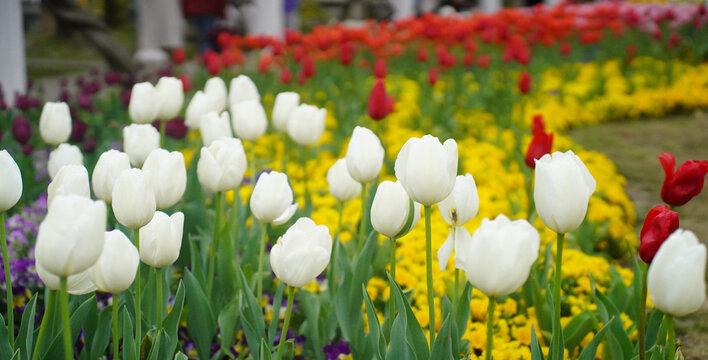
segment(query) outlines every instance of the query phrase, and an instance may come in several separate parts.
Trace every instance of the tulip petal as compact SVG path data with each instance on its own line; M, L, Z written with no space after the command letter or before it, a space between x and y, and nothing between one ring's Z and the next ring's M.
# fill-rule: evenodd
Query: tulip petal
M437 254L440 271L444 271L447 266L447 263L452 253L454 245L454 239L453 235L455 231L451 228L448 236L442 246L438 250Z
M293 216L296 211L298 207L298 203L295 203L288 207L287 207L283 213L271 222L275 225L280 225L285 223Z

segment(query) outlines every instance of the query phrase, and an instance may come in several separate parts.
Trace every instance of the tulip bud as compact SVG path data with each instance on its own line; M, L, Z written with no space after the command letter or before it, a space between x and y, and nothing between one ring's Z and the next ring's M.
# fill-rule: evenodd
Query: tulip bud
M112 193L116 178L125 170L130 169L128 154L112 149L101 154L94 168L91 179L94 195L108 204L112 204Z
M531 77L527 70L526 72L525 69L521 74L518 81L518 88L521 94L527 94L531 89Z
M48 161L48 170L50 179L53 179L62 167L66 165L83 165L83 156L80 149L77 146L64 143L60 145L50 153Z
M688 230L678 229L661 245L649 268L647 276L647 284L651 301L655 307L663 312L678 316L685 316L698 310L704 302L706 297L705 275L706 257L706 246L700 243L694 233Z
M540 244L540 237L538 231L529 223L525 220L519 220L511 221L503 215L498 215L495 220L484 219L478 229L469 238L465 238L464 233L460 228L456 228L456 235L458 231L463 235L455 240L455 265L466 272L469 282L488 296L498 297L508 295L523 285L529 275L531 267L537 258Z
M357 126L354 130L348 145L346 156L345 155L347 170L353 179L362 184L367 183L375 179L378 175L382 167L385 153L380 141L378 137L368 128Z
M71 133L72 125L71 117L69 107L65 102L46 102L41 113L39 124L40 135L45 142L51 145L56 146L67 141Z
M184 217L183 212L178 212L170 216L158 210L151 221L146 225L140 229L140 259L145 263L156 268L161 268L172 264L178 259L181 247L183 233Z
M321 109L315 106L306 104L300 104L293 113L287 123L287 131L290 137L297 143L302 146L312 145L318 142L324 132L325 128L326 109Z
M157 209L165 209L170 207L177 203L182 197L186 188L187 177L184 157L182 153L178 151L169 152L163 149L154 149L148 156L142 168L154 192Z
M410 138L403 146L397 157L395 164L395 174L413 200L427 206L434 204L443 200L449 195L455 185L458 159L458 149L455 140L449 139L442 145L436 136L426 135L421 138Z
M534 199L537 211L544 224L552 230L558 233L566 233L574 230L581 224L585 217L589 199L596 187L596 182L582 161L570 150L564 153L559 152L544 155L540 160L536 160Z
M2 173L2 186L0 186L0 213L8 210L14 206L19 200L22 194L23 190L22 175L17 164L7 150L0 150L0 173Z
M80 273L88 269L96 262L102 251L104 242L104 233L106 226L106 205L101 201L93 201L89 198L77 195L56 196L45 218L40 225L36 243L35 254L36 261L51 274L61 277Z
M202 136L202 140L205 146L209 146L214 141L219 139L232 137L231 126L230 124L231 120L228 112L222 112L220 116L217 112L212 111L202 116L200 123L200 131Z
M155 129L151 124L133 124L123 128L123 147L129 158L132 165L136 167L142 167L145 160L151 151L160 147L160 135L157 129Z
M703 161L691 160L685 161L674 173L675 164L675 160L672 154L664 152L659 157L661 163L665 172L665 179L662 187L661 194L662 200L666 203L672 206L682 206L702 191L704 184L704 179L708 171L708 161Z
M205 85L204 89L204 93L209 96L212 100L214 106L213 111L220 112L225 110L227 106L227 89L225 84L223 80L219 77L213 77L208 79Z
M280 225L286 222L290 219L297 209L298 205L297 203L292 204L293 200L293 191L288 183L288 179L286 174L275 171L268 173L261 173L253 190L250 201L250 208L253 215L260 223L271 223L275 225Z
M233 130L236 136L246 141L254 141L264 134L267 128L267 120L266 115L260 100L254 99L240 102L231 106L231 113Z
M112 198L113 202L112 207L116 220L126 227L133 229L138 229L151 221L156 209L156 205L155 194L150 183L149 179L142 170L134 168L123 171L118 177L115 182L112 194Z
M117 294L128 289L134 281L140 261L140 257L136 248L126 236L119 230L115 230L105 233L105 241L104 248L99 258L90 270L93 282L97 287L99 291Z
M287 132L287 125L288 121L299 105L300 97L298 93L292 92L281 92L276 96L272 113L272 121L276 130L280 132Z
M376 78L379 79L385 78L388 71L387 70L386 62L382 59L381 58L377 58L374 63L373 72Z
M260 102L260 96L257 87L249 77L245 75L240 75L231 80L229 90L229 105L232 106L242 102L251 100L255 100Z
M153 85L148 82L143 82L141 83L136 83L132 89L128 108L130 117L135 123L142 124L147 124L152 122L158 115L161 106L160 99L160 95Z
M383 79L377 79L370 93L367 106L367 112L371 118L377 121L381 120L387 116L392 109L391 108Z
M371 223L374 229L381 234L390 238L398 238L406 234L415 227L421 216L420 211L420 204L411 201L402 185L398 182L384 181L378 187L371 206ZM408 223L410 216L413 216L410 223ZM411 204L414 212L411 215Z
M48 193L47 204L50 208L53 200L56 196L73 194L89 198L90 196L90 191L88 173L87 169L82 165L68 165L63 166L48 186Z
M72 295L83 295L95 291L97 288L91 279L91 275L89 270L85 270L81 272L67 277L67 292ZM57 291L60 290L60 278L44 269L39 261L35 261L35 268L39 277L48 289Z
M336 199L343 202L350 200L358 196L361 192L361 185L351 177L346 167L346 159L339 159L328 170L326 177L328 183L330 194Z
M650 264L656 253L667 238L679 228L679 213L670 210L665 206L656 206L649 211L645 219L643 227L641 231L640 240L639 253L641 258L645 263Z
M200 127L201 117L205 114L211 111L215 111L219 107L218 105L219 99L205 93L201 91L197 91L192 98L185 112L185 124L191 129L199 129Z
M178 115L184 103L184 94L182 81L180 79L173 77L161 77L155 87L156 90L159 97L159 109L157 117L163 121L171 119Z
M235 189L240 185L247 167L247 161L243 146L239 139L229 138L215 140L209 147L202 147L198 164L197 172L199 181L204 188L210 192L215 193Z
M304 217L297 220L278 240L271 250L270 255L270 261L271 267L277 278L289 286L296 287L302 287L316 278L327 266L330 260L332 245L332 239L326 226L322 225L317 225L309 218Z
M539 159L543 156L550 153L552 149L553 137L553 133L546 133L542 130L543 131L535 132L526 152L525 161L526 165L531 168L535 168L536 164L535 160Z
M13 119L11 130L12 128L13 137L18 143L25 145L29 142L32 134L32 130L29 121L26 117L18 116Z
M428 72L428 82L432 87L438 81L439 77L439 71L437 68L433 67L431 67Z
M457 175L454 186L450 195L438 204L438 208L445 222L452 226L460 226L466 223L476 216L479 208L479 198L475 181L472 175L468 173L464 175Z

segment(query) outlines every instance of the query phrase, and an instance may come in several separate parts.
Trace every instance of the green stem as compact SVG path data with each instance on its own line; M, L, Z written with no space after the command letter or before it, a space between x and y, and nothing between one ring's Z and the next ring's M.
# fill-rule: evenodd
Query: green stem
M285 316L284 323L281 333L276 360L282 360L282 352L285 345L285 341L292 311L292 307L294 299L294 294L295 288L288 286L288 299L286 312Z
M251 156L249 164L251 175L251 187L255 187L257 179L256 176L256 172L255 151L255 142L253 141L252 140L250 148L250 152L249 150Z
M157 304L156 308L157 312L157 322L158 328L162 329L163 313L164 309L163 302L163 275L162 268L155 268L156 278L156 288L157 294L156 298Z
M560 319L561 319L561 278L562 256L564 233L557 233L556 253L554 279L553 287L554 315L553 319L554 325L553 327L554 331L562 331ZM552 339L557 340L560 339L554 335ZM563 349L561 344L559 348Z
M485 358L487 360L491 360L492 358L493 343L494 323L494 316L495 302L496 302L494 297L489 297L488 311L487 316L487 344Z
M257 277L258 280L257 285L257 302L258 306L262 306L262 293L263 265L265 254L265 245L267 241L267 224L263 223L261 226L260 247L259 254L258 270Z
M215 274L216 257L218 253L218 235L221 224L222 210L221 200L222 198L222 192L218 192L214 194L215 217L213 233L211 246L211 250L208 254L208 274L207 295L210 299L211 297L213 286L213 281Z
M69 315L68 305L67 276L61 276L60 279L60 294L61 312L63 327L64 353L65 360L73 360L73 352L72 339Z
M161 119L159 120L160 124L160 147L163 148L166 141L166 137L165 139L166 133L166 120Z
M430 349L432 349L435 339L436 324L435 321L434 293L432 275L432 251L431 228L431 205L425 205L424 209L425 213L426 235L426 265L427 285L429 316Z
M391 277L395 282L396 274L396 241L395 237L391 237L390 240L391 249L390 256L390 271ZM392 291L389 295L389 318L393 321L395 314L395 302L394 297Z
M140 264L138 264L136 276L135 281L135 320L136 326L135 339L137 355L137 359L141 358L140 357L141 349L142 316L141 309L141 277ZM139 252L140 247L139 244L140 242L139 229L134 230L135 241L135 245Z
M112 325L113 347L113 359L119 360L119 350L118 315L118 311L119 305L118 294L113 294L112 301Z
M339 200L337 204L338 214L338 223L334 241L333 250L329 267L328 286L330 290L330 294L334 294L335 290L335 285L338 284L336 277L337 276L336 261L340 245L340 236L342 224L343 203Z
M47 328L47 324L52 313L55 301L56 292L52 290L49 290L49 294L46 303L45 309L40 327L38 338L33 351L32 360L36 360L39 359L39 352L41 351L41 347L43 343Z
M647 268L645 265L641 265L641 274L642 288L639 313L638 335L639 345L639 356L640 360L646 360L646 340L645 336L646 326L646 311L647 289Z
M457 309L458 296L459 290L458 285L459 287L459 269L455 268L454 272L453 301L453 309Z
M368 218L368 211L367 202L368 188L369 184L363 184L361 195L361 206L362 206L358 240L358 248L360 253L362 249L366 238L365 229L366 231L366 225Z
M666 346L667 351L666 354L668 360L673 360L676 352L675 347L675 331L674 320L673 315L669 314L665 314L665 318L668 335L668 340Z
M7 310L7 330L9 337L10 347L14 349L14 302L12 290L12 281L10 267L11 265L9 259L6 237L5 222L5 213L0 211L0 241L2 244L2 254L5 279Z

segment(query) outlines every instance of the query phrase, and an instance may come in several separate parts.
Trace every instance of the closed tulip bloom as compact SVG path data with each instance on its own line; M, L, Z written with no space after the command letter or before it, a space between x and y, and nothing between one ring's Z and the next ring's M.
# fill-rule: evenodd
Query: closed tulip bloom
M231 126L230 124L231 120L228 112L223 111L220 116L217 112L210 112L204 115L201 120L200 129L202 140L205 146L209 146L214 141L219 139L232 137Z
M662 153L659 157L665 172L665 179L662 187L661 194L662 200L666 203L672 206L682 206L702 191L705 177L708 172L708 161L687 160L675 170L675 160L673 155L669 153Z
M299 105L300 97L298 93L292 92L281 92L276 96L272 112L272 121L275 129L280 132L287 132L287 125L288 121Z
M207 190L213 193L236 189L241 183L247 167L247 161L241 140L233 138L217 139L208 147L202 147L197 169L197 173L200 184Z
M182 212L178 212L170 216L158 210L151 221L140 229L140 259L145 263L156 268L161 268L173 264L179 256L182 241L184 220L184 216Z
M134 168L123 171L118 177L115 182L112 194L112 206L115 217L122 225L132 229L138 229L150 222L156 210L156 205L155 194L148 177L142 170Z
M43 141L51 145L56 146L65 142L68 140L72 129L72 124L69 106L64 102L46 102L41 113L39 124L39 130Z
M231 108L232 124L235 135L245 141L253 141L257 139L265 133L267 128L267 120L265 112L262 105L259 100L253 99L255 100L248 100L232 105Z
M279 225L288 221L297 210L298 204L293 202L293 191L288 183L288 179L286 174L275 171L268 173L261 173L253 190L250 201L250 208L253 215L260 223L271 223L275 225Z
M411 201L402 185L398 182L384 181L378 187L372 203L370 220L374 229L381 234L390 238L397 238L406 234L413 229L420 219L421 215L420 210L420 203L413 202L413 214L410 213L411 209ZM411 215L414 216L409 226L406 226Z
M452 139L448 139L442 145L436 136L426 135L421 138L411 138L403 146L397 157L395 164L395 175L402 184L411 198L415 201L427 206L434 204L443 200L449 195L455 184L457 172L458 152L457 143Z
M543 155L551 153L553 140L553 133L545 133L545 126L541 117L539 116L534 116L532 130L533 136L526 151L525 160L526 165L531 168L535 168L536 164L535 160L540 159Z
M371 118L377 121L384 119L389 114L392 109L389 103L389 98L386 92L385 84L383 78L378 78L373 86L368 99L367 108L368 113Z
M219 112L224 111L227 107L227 89L225 84L223 80L219 77L213 77L208 79L205 85L204 90L205 94L212 99L213 108L212 111Z
M5 212L16 204L19 200L22 194L23 190L22 176L17 164L9 153L5 150L0 150L0 173L2 173L2 186L0 186L0 212Z
M343 202L350 200L358 196L361 192L361 185L351 177L347 169L345 159L339 159L330 167L327 173L326 178L329 188L330 194L336 199Z
M82 295L98 290L91 278L90 270L86 270L76 274L68 276L67 281L67 290L69 294L76 295ZM60 290L60 278L43 268L40 262L36 261L35 266L38 275L42 281L49 289L57 291Z
M150 124L133 124L123 128L123 147L129 158L132 165L136 167L142 167L145 160L151 151L160 147L160 135L157 129Z
M346 156L345 155L347 169L353 179L363 184L373 181L380 173L384 158L385 152L383 147L378 137L368 128L357 126L354 130L348 145Z
M112 193L116 178L118 177L123 170L131 169L128 155L117 150L112 149L101 154L94 168L91 179L94 195L108 204L112 204Z
M161 107L160 99L160 95L155 87L150 82L142 82L133 85L128 110L131 120L136 123L141 124L146 124L150 123L157 118Z
M651 301L655 307L663 312L678 316L685 316L698 310L704 302L706 295L705 277L706 255L706 246L700 243L694 233L688 230L678 229L660 247L649 268L647 276L647 284Z
M88 172L86 168L82 165L67 165L61 168L61 169L48 186L48 194L47 203L50 207L55 196L74 194L89 198L90 196L90 190Z
M99 291L117 294L128 289L134 281L140 261L140 257L136 248L128 238L119 230L115 230L105 233L105 242L103 251L96 262L90 270L94 284L96 285Z
M270 261L271 267L277 278L289 286L296 287L302 287L316 278L327 266L331 257L332 240L327 227L323 225L317 225L309 218L304 217L297 220L278 240L270 252Z
M184 95L183 84L180 79L173 77L161 77L155 87L159 97L159 109L157 117L162 120L168 120L174 118L179 114L184 102Z
M186 168L184 158L182 153L178 151L169 152L163 149L155 149L148 156L142 168L154 191L156 204L157 209L165 209L170 207L177 203L182 197L185 191L187 179Z
M671 210L666 206L656 206L649 211L645 219L641 232L640 238L639 253L641 258L645 263L650 264L659 249L666 239L679 228L679 214Z
M260 101L260 96L257 87L249 77L245 75L240 75L231 80L229 90L229 102L230 106L243 102L253 100Z
M479 198L475 181L472 175L468 173L464 175L457 175L454 186L450 195L438 204L438 208L445 222L452 226L459 226L466 223L476 216L479 208Z
M306 146L316 144L324 132L325 128L326 109L321 109L315 106L306 104L300 104L295 110L287 123L287 132L291 139L301 146Z
M102 252L104 241L104 233L106 226L106 205L101 201L93 201L88 197L73 195L55 197L45 218L40 225L37 237L35 252L36 261L41 263L42 267L52 274L62 277L76 274L88 270L96 261Z
M218 100L213 98L202 91L197 91L192 98L186 109L185 116L185 123L189 129L200 129L201 118L205 114L211 111L218 111L215 109L219 106L215 104Z
M76 146L65 143L60 145L50 153L48 161L48 170L50 179L53 179L62 167L66 165L83 165L83 156L80 149Z
M540 244L540 236L536 229L525 220L517 220L511 221L503 215L499 215L495 220L484 219L479 227L467 241L461 238L455 243L456 257L456 267L465 271L469 282L488 296L498 297L508 295L523 285L529 275L531 267L537 258Z
M574 230L581 224L585 217L589 199L596 187L596 182L582 161L570 150L564 153L558 152L545 155L536 161L534 199L539 216L546 226L557 233L566 233Z

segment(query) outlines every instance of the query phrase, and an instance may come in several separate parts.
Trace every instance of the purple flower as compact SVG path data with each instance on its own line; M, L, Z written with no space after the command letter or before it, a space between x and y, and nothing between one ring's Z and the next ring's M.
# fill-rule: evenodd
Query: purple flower
M84 92L80 93L77 97L77 102L80 108L81 108L87 111L92 112L94 111L93 102L93 100L90 92Z
M23 111L29 109L31 106L30 100L28 96L16 94L15 101L15 107Z
M31 127L29 121L26 117L18 116L13 119L12 126L13 138L21 144L26 144L30 140L32 132Z
M338 359L340 355L347 355L351 354L350 348L347 342L343 339L338 342L334 343L324 346L322 350L327 360L334 360Z
M84 138L88 128L87 124L81 120L77 118L74 122L72 126L72 129L70 137L70 141L75 142L79 142L83 141Z

